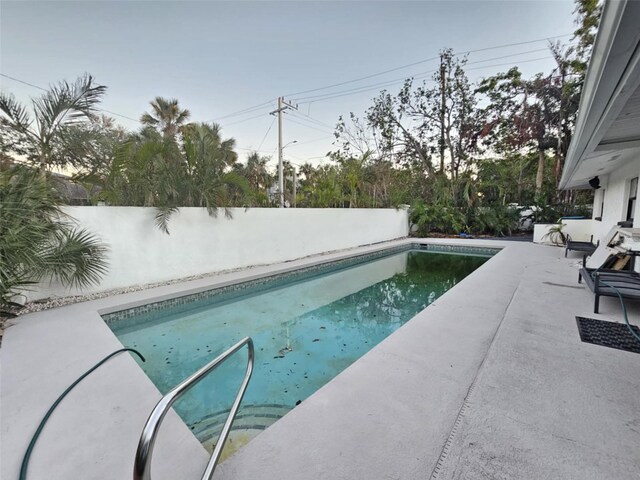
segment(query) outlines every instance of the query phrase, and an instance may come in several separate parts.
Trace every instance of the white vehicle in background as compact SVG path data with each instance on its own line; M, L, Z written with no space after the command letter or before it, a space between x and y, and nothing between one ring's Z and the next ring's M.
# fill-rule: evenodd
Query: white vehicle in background
M527 207L518 205L514 203L509 205L510 208L518 209L520 213L517 228L520 231L532 231L535 220L535 213L539 208L535 206Z
M513 203L509 204L509 208L518 209L520 213L517 228L520 231L532 231L535 223L536 223L536 213L543 209L538 206L523 206ZM558 218L553 221L556 222L562 219L579 219L590 218L590 212L586 218L584 215L575 215L563 216L559 214ZM583 207L586 211L590 210L589 206Z

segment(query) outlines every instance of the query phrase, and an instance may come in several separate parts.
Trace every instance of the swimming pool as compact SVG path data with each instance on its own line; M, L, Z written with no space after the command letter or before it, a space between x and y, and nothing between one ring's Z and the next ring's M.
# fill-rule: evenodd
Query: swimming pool
M487 260L497 250L479 249L429 251L416 246L357 257L206 292L103 316L122 344L138 349L148 360L140 365L161 392L165 393L179 382L243 337L252 336L256 349L255 369L228 442L236 447L241 446L299 404ZM212 449L243 376L245 357L237 355L211 374L175 405L175 409L207 449Z

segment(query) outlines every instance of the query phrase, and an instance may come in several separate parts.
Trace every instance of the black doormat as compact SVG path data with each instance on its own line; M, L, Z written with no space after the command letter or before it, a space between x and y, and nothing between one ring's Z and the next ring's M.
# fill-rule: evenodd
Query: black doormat
M584 342L627 351L635 353L640 353L640 342L631 333L627 325L622 323L617 323L576 316L576 320L581 339ZM637 326L632 326L633 331L640 336L640 330Z

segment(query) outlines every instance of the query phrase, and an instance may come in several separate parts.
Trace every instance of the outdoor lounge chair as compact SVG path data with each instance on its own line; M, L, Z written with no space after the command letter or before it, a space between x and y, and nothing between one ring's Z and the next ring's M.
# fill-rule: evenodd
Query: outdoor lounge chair
M584 252L585 256L591 256L596 249L598 245L597 245L592 242L593 238L593 234L591 237L591 241L573 241L569 235L567 235L567 238L565 250L565 257L567 257L568 251L575 251Z
M624 299L636 299L640 300L640 274L633 270L634 263L631 255L620 256L612 255L598 268L588 268L583 258L583 266L580 270L579 275L579 284L583 278L585 283L595 295L594 308L594 313L598 313L600 296L618 297L617 290Z

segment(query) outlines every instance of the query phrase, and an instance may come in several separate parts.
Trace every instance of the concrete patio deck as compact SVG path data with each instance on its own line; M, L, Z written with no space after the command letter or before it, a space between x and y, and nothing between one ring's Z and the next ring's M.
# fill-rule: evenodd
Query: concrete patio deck
M517 242L430 240L434 243L503 246L501 252L221 465L216 475L223 479L347 479L369 478L392 479L557 479L640 479L639 355L580 342L575 315L623 321L617 299L602 298L600 316L592 313L593 295L577 281L578 256L564 260L562 249ZM7 330L2 348L0 476L4 479L16 478L25 448L43 413L68 384L106 354L122 346L97 314L125 305L141 304L184 291L193 291L386 247L379 245L348 251L69 306L25 316ZM29 478L64 479L74 478L97 479L131 478L134 452L143 423L160 394L129 355L123 355L84 381L59 407L39 440L31 463ZM175 414L167 419L154 461L154 479L198 478L208 456ZM631 305L632 322L640 320L639 304Z

